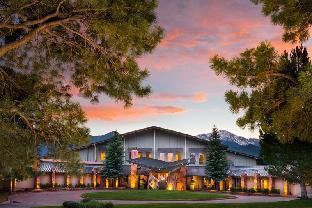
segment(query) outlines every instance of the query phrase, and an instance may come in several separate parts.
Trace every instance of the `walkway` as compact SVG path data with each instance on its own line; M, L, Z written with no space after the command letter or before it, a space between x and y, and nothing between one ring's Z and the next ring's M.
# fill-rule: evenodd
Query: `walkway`
M17 193L10 196L10 200L14 202L10 204L0 204L0 208L16 207L19 208L28 208L36 206L43 206L48 205L53 206L61 205L65 201L77 201L81 200L81 194L88 192L97 192L95 191L86 190L82 191L69 191L47 192L33 192ZM159 203L237 203L260 202L266 202L285 201L289 201L295 198L278 197L258 196L246 196L236 195L237 198L233 199L216 200L198 201L135 201L113 200L107 200L117 204L138 204Z

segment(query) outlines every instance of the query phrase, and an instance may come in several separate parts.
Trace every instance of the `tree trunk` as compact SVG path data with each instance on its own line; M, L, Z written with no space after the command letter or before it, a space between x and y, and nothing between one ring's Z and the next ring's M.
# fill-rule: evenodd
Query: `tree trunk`
M306 186L304 182L302 182L300 183L301 193L301 198L303 199L307 199L308 198L307 193L307 191Z

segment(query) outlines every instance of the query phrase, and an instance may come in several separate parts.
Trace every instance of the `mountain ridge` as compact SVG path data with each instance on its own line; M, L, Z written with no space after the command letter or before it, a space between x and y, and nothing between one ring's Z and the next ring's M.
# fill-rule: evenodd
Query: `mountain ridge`
M230 150L243 153L257 157L259 156L260 150L260 140L255 138L247 138L240 136L234 134L226 130L219 130L220 139L223 144L227 146ZM211 133L203 133L205 134L200 134L196 136L202 139L209 140Z

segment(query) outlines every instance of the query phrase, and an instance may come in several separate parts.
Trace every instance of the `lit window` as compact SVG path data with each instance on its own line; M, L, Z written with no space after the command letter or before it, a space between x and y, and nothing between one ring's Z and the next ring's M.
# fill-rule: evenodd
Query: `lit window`
M145 154L147 158L152 158L151 152L146 152Z
M141 158L142 156L142 152L138 152L138 158Z
M104 151L100 153L100 157L101 161L104 161L106 157L106 153Z
M173 153L168 153L168 156L167 157L169 162L172 162L174 157Z
M159 153L159 160L165 161L165 153Z
M205 161L204 154L200 153L202 154L199 154L199 165L204 165L204 161L205 163L204 159Z
M182 159L181 154L180 152L177 152L175 156L176 160L177 161Z

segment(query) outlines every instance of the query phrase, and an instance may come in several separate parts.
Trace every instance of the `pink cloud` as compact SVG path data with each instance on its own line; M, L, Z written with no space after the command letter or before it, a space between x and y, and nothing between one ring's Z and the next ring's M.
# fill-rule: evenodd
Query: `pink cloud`
M186 111L184 108L176 106L149 106L147 105L139 107L124 108L123 107L116 104L117 105L112 105L90 106L84 106L83 108L86 113L87 118L90 120L103 120L110 121L131 120L135 120L142 119L142 118L155 116L166 115L181 113Z
M206 98L207 94L203 92L198 92L196 93L195 93L193 98L194 102L205 102L206 100Z

